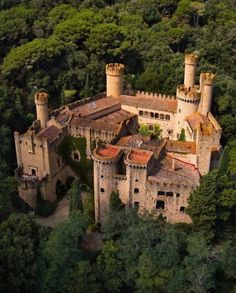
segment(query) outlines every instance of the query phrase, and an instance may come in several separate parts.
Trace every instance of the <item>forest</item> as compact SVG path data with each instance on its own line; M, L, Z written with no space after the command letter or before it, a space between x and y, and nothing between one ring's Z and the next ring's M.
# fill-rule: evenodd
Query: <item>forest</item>
M0 292L164 292L192 292L196 293L213 292L236 292L236 103L236 9L235 0L70 0L1 0L0 5ZM201 72L211 71L216 74L213 96L212 111L222 128L222 145L224 149L219 168L204 176L199 187L191 194L187 212L193 220L193 224L168 224L161 218L157 220L150 215L139 218L136 210L124 211L117 194L112 194L110 202L111 211L101 229L104 244L101 250L92 252L83 248L83 239L88 229L94 230L90 204L81 201L80 188L74 182L68 192L70 199L70 219L54 229L44 228L37 223L32 215L18 212L25 208L17 193L17 184L14 178L16 163L13 132L24 132L35 119L34 94L38 91L48 91L50 109L105 91L105 64L111 62L125 63L125 84L127 89L151 91L175 95L176 85L183 82L184 53L195 52L200 55L197 78Z

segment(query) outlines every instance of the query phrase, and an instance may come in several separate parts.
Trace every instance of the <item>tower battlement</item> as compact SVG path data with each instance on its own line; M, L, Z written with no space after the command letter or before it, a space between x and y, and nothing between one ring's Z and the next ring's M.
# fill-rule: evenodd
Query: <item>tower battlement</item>
M183 101L190 103L194 103L194 104L199 102L201 97L201 94L198 87L196 87L188 89L183 85L179 85L177 88L177 95L178 99L182 100Z
M109 63L111 64L107 64L106 67L106 74L109 75L123 75L124 71L124 65L120 63Z
M213 85L215 74L211 73L201 73L200 80L205 84L209 85Z
M36 93L35 96L35 103L39 105L42 104L47 104L48 102L48 94L44 92L38 92L40 93Z
M196 54L192 53L190 54L186 54L185 57L185 64L193 65L196 66L199 58L200 57Z

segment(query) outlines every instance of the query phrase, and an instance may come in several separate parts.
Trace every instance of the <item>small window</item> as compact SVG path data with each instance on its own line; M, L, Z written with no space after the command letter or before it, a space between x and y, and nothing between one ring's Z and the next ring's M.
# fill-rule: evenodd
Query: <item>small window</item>
M165 207L165 202L163 201L157 201L156 204L156 209L164 209Z
M138 179L135 179L135 182L138 182Z
M159 118L159 113L155 113L155 118Z
M145 111L144 114L144 116L149 116L149 112L147 111Z
M179 113L181 113L181 109L179 109Z
M57 160L57 166L59 167L61 165L61 161L60 156Z
M170 115L165 115L165 119L168 120L170 120Z
M104 178L104 175L101 175L101 178Z
M155 130L154 129L153 125L149 124L151 125L148 125L148 129L151 131Z
M166 192L166 196L174 197L173 196L173 192Z
M158 191L158 193L157 194L161 196L165 196L165 192L163 191Z
M104 188L100 188L100 192L105 192Z
M180 197L180 193L176 193L176 197Z
M151 119L152 118L154 117L154 113L152 112L150 112Z
M134 193L139 193L139 188L134 188Z
M183 206L180 207L180 212L183 213L185 213L185 207Z
M180 124L180 121L178 121L178 124Z
M32 176L36 176L36 169L32 168L31 170L31 174Z
M73 158L74 156L74 160L79 160L79 156L78 153L74 153Z
M143 116L143 111L141 109L139 112L140 117L141 116Z
M173 131L171 130L166 131L168 132L168 135L172 135Z
M160 119L164 119L164 114L160 114Z

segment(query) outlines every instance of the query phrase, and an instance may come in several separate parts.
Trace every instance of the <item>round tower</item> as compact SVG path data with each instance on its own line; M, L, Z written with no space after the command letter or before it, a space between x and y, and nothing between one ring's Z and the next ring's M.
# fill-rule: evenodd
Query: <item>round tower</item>
M181 130L186 128L186 124L185 122L187 117L198 111L198 108L200 100L201 94L199 89L200 88L196 86L191 88L187 88L183 85L181 85L177 87L176 97L177 95L178 102L176 120L175 135L177 139L179 137L178 136L181 132Z
M107 96L119 97L122 93L123 89L123 81L124 65L119 63L111 63L106 65L106 74L107 82L106 84Z
M44 128L48 119L48 94L44 92L40 92L35 94L35 102L36 108L37 120L41 121L40 122L41 128Z
M213 86L214 74L210 73L202 73L201 76L200 81L201 79L201 86L200 84L201 90L201 111L202 115L207 116L207 113L210 112L211 108L212 96L213 90Z
M196 54L186 54L185 57L185 67L184 80L184 84L186 88L190 88L194 86L195 82L196 64L197 66L198 59L198 55Z

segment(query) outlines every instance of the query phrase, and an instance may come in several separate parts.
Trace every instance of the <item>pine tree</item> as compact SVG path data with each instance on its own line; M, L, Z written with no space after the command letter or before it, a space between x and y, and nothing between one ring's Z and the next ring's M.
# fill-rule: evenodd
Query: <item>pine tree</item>
M199 231L203 231L207 238L210 239L215 236L215 232L217 216L217 212L218 198L216 190L217 178L218 173L216 169L203 177L201 183L197 188L190 196L188 201L189 205L187 209L187 213L191 216L195 230Z

